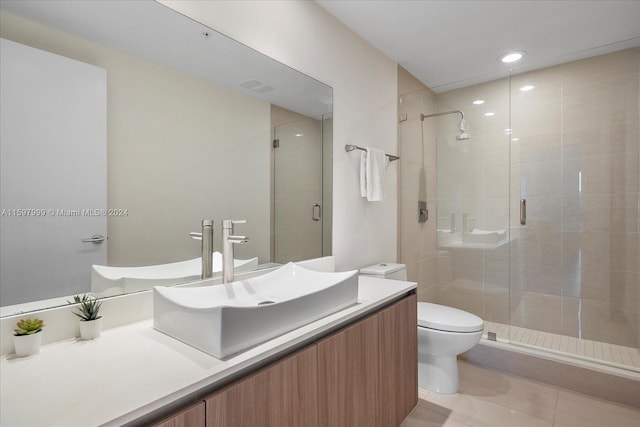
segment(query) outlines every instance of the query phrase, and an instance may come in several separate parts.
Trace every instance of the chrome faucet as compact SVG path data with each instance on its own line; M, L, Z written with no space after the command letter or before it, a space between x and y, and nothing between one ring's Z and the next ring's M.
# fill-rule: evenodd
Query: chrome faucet
M223 260L223 279L222 283L228 283L234 281L234 252L233 245L237 243L245 243L249 241L248 236L239 236L233 235L234 231L234 224L242 224L246 223L246 220L224 220L222 223L222 238Z
M475 228L475 224L476 218L472 217L470 217L467 213L463 213L463 232L467 233L471 232ZM474 226L470 226L469 222L471 221L475 222L474 223Z
M213 276L213 228L214 220L202 220L202 233L192 232L189 235L196 240L201 240L201 278L204 279L209 278Z
M202 279L213 277L213 228L214 220L202 220L202 242L201 249L202 247L201 274Z

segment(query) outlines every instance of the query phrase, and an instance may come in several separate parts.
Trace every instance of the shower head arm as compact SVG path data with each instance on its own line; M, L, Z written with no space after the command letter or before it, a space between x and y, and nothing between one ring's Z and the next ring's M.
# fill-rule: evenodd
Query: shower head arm
M423 125L424 125L424 119L427 118L440 116L452 114L460 114L461 118L459 126L459 135L455 137L458 140L466 140L470 138L469 134L467 132L467 126L468 126L467 122L464 118L464 113L460 110L449 110L451 111L440 112L426 115L424 114L420 114L420 118Z
M430 114L426 115L424 114L420 114L420 118L422 122L426 118L436 117L439 116L452 114L456 114L456 113L461 115L461 120L465 119L464 118L464 113L460 110L450 110L452 111L448 111Z

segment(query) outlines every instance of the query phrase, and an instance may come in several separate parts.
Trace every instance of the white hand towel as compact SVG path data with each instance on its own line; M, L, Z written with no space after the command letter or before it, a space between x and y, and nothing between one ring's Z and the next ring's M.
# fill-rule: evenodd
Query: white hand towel
M384 199L384 175L389 161L384 151L382 150L367 147L365 166L366 186L366 196L368 201L380 201Z
M361 154L360 169L360 193L361 197L367 197L367 190L366 171L367 151L363 151Z

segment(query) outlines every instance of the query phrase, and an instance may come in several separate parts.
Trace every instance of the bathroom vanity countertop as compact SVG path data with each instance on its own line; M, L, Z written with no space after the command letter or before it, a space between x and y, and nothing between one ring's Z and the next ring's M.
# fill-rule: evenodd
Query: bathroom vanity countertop
M152 319L104 331L99 339L88 341L69 340L44 346L38 355L17 359L14 355L3 356L0 362L1 405L0 426L85 426L98 425L119 426L132 422L141 423L155 412L171 404L193 402L231 378L277 358L291 350L365 315L406 294L417 287L415 283L366 277L359 277L358 304L282 335L225 360L218 359L154 330Z

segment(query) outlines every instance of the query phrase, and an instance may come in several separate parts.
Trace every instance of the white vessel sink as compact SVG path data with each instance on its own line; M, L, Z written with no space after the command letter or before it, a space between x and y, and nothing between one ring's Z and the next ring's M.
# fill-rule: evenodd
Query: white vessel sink
M110 296L150 289L154 286L176 284L201 279L201 257L184 261L157 265L134 267L117 267L93 265L91 273L91 293L98 297ZM258 257L244 260L234 259L234 269L236 273L256 270L258 264ZM218 252L213 252L213 273L220 273L222 269L222 254Z
M261 276L222 285L188 288L159 286L154 288L154 328L183 342L219 358L223 358L302 326L357 303L358 291L358 281L357 270L348 272L336 273L319 272L306 269L293 263L289 263L279 269Z
M459 244L461 240L461 233L457 232L452 233L447 230L438 230L437 237L439 246L444 246L454 244Z
M502 242L506 240L506 230L504 229L492 231L488 230L474 229L468 233L462 233L462 242L465 243L490 244L497 244Z

